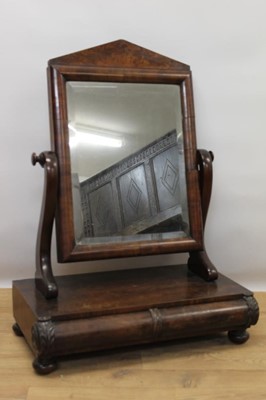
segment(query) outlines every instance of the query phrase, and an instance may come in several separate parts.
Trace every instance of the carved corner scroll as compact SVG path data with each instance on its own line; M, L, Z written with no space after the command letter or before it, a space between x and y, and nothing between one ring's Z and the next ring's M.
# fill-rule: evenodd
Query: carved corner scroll
M255 298L254 298L252 294L251 296L244 296L243 299L245 302L247 306L247 318L246 323L242 329L238 329L229 331L228 333L228 337L233 343L238 344L242 344L246 342L249 338L249 334L246 329L250 327L251 325L255 325L258 321L259 317L259 306Z
M43 357L49 355L52 351L55 339L55 330L54 323L52 322L50 318L42 318L44 319L40 319L33 325L32 330L32 343L34 348L36 352L39 357Z
M48 374L56 369L57 365L52 356L54 348L55 338L55 325L49 317L44 317L39 319L32 327L32 343L34 350L36 354L36 358L33 362L33 366L37 373L44 375L44 374Z
M197 158L199 177L200 192L201 198L202 217L203 227L205 227L210 200L211 196L212 186L212 163L214 156L211 151L203 150L197 150ZM218 278L218 273L215 267L210 260L204 247L202 251L190 252L190 256L188 262L188 266L190 270L200 276L204 279L208 281L212 281Z
M244 299L248 307L248 316L247 327L251 326L256 324L259 318L259 306L256 300L253 296L245 296Z
M38 157L34 152L32 156L32 163L34 166L37 162L44 168L45 174L44 187L42 205L37 238L36 251L36 269L35 280L36 286L47 299L52 298L56 298L58 294L58 289L53 274L52 270L50 252L51 254L51 243L53 223L54 221L57 195L58 179L58 174L57 159L55 153L50 151L42 152Z

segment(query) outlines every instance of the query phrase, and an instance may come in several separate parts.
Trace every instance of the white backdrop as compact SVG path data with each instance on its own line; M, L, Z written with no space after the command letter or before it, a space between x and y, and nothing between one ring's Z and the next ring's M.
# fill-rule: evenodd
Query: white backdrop
M142 0L0 0L0 45L1 75L0 98L1 109L0 128L1 141L0 178L0 286L10 286L13 279L33 277L36 234L41 202L43 182L43 171L39 166L32 168L29 157L33 151L39 152L50 149L46 80L47 59L122 38L190 65L193 72L198 147L210 149L215 153L213 194L206 230L206 243L209 255L221 272L254 290L266 290L266 242L265 238L266 222L266 159L265 155L266 143L266 0L166 0L162 1ZM57 264L54 238L52 256L56 275L66 272L116 268L116 261L67 266ZM155 265L178 262L179 256L172 255L161 257L150 257L141 259L119 260L118 265L127 267Z

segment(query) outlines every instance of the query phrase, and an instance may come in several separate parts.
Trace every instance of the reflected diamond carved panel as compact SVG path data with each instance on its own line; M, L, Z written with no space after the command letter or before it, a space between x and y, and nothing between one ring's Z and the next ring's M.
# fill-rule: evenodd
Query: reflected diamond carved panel
M122 208L123 223L125 227L142 219L150 216L149 197L148 197L146 177L145 174L144 164L141 164L130 170L126 173L120 176L118 182L120 194L120 197Z
M105 185L94 191L89 194L89 201L91 212L91 219L92 229L95 236L102 236L115 233L117 230L117 222L115 216L115 207L111 185L110 183Z
M179 170L178 166L179 158L177 145L170 148L155 156L153 159L154 176L156 183L157 194L158 196L159 210L163 211L180 204L180 193Z
M133 179L131 179L127 196L127 200L130 205L136 213L138 212L142 191Z
M174 194L178 180L178 171L171 162L167 159L164 168L163 175L161 179L162 183L172 195Z

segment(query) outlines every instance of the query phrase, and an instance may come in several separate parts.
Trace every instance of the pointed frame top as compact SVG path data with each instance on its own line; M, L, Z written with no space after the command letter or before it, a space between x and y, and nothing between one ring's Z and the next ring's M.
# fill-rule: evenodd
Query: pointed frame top
M190 67L185 64L167 57L124 40L118 40L112 42L62 56L50 60L48 64L53 67L58 66L88 67L109 68L121 68L134 69L132 68L149 69L172 70L185 72L190 71Z

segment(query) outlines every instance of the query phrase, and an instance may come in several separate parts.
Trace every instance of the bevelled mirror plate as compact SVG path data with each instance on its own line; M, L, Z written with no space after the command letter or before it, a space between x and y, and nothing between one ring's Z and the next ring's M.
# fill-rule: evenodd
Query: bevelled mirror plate
M77 243L86 244L124 241L133 241L183 237L189 236L189 227L183 141L180 89L178 85L102 82L72 82L66 83L68 117L69 143L71 162L72 190L75 238Z
M52 134L52 144L58 158L59 170L59 201L56 220L57 224L58 257L60 261L68 261L168 253L200 249L202 245L202 234L200 197L198 185L191 78L188 66L123 41L118 41L50 61L48 69ZM122 50L125 46L132 57L127 58Z

